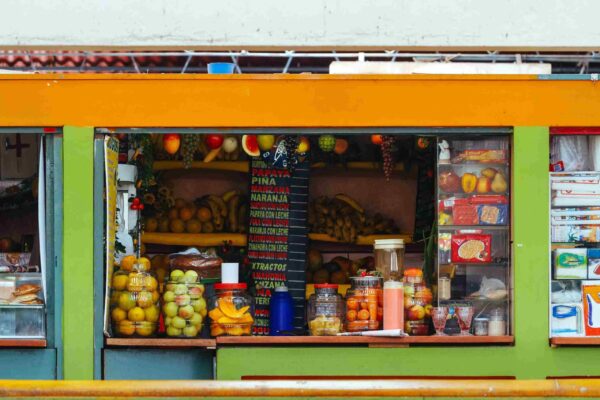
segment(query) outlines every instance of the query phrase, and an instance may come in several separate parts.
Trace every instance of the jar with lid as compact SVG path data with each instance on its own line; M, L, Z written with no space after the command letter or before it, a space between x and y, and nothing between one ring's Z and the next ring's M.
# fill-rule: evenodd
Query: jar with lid
M383 315L383 303L382 280L380 277L372 276L366 276L362 277L351 277L351 288L347 291L346 298L346 331L353 332L382 329Z
M450 300L451 298L451 280L449 275L447 274L442 274L438 279L438 299L441 300Z
M209 310L208 315L211 321L210 329L210 333L212 337L223 336L246 336L252 334L252 326L254 322L254 300L252 296L247 293L247 285L244 283L218 283L214 285L215 294L209 300L208 306Z
M384 281L392 280L395 281L401 281L403 276L404 264L404 255L405 251L403 239L381 239L379 240L375 240L374 244L375 266L376 270L383 276Z
M146 257L137 258L133 255L128 255L121 260L120 269L113 274L111 282L111 294L110 298L112 329L117 336L126 337L147 337L152 336L156 333L158 320L160 315L159 302L158 281L150 270L151 266L150 262Z
M485 317L477 317L473 319L473 331L475 336L488 336L489 318Z
M338 284L314 284L315 292L309 297L307 311L307 316L309 331L312 336L322 336L335 335L342 332L342 325L344 314L344 301L342 297L338 292Z
M506 322L504 310L500 308L496 308L490 312L489 318L488 331L488 336L502 336L506 335Z
M184 272L176 269L171 272L164 286L165 290L162 297L162 313L167 337L185 337L189 338L198 336L202 331L203 324L207 314L207 304L204 297L205 291L205 286L200 280L198 273L194 270L189 270Z

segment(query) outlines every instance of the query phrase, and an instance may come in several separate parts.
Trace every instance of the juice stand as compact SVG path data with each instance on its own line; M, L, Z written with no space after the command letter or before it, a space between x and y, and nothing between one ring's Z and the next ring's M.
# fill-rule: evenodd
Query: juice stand
M77 280L64 280L66 293L73 284L95 299L76 308L65 303L65 314L76 311L79 319L94 322L94 329L81 331L86 351L65 355L65 370L77 363L86 366L81 376L101 378L156 377L210 377L215 356L217 379L265 379L276 376L483 376L519 378L594 374L589 364L575 361L596 356L596 348L551 347L548 338L548 285L548 212L538 204L547 204L549 125L595 125L592 111L599 99L593 81L553 81L552 76L424 77L338 76L126 76L62 77L47 89L45 76L24 77L24 88L2 77L2 87L8 91L38 90L54 102L44 114L28 115L29 124L77 125L89 128L64 127L75 143L88 151L88 168L78 172L78 181L65 189L65 196L94 189L94 202L88 199L74 210L82 217L84 234L75 242L86 266ZM106 137L155 135L161 140L168 134L235 137L239 145L242 135L306 136L314 149L323 135L376 151L370 135L393 136L398 149L405 142L432 153L425 158L432 170L428 204L434 205L429 227L435 222L437 252L414 262L412 253L427 254L415 238L418 197L418 172L399 162L387 184L380 164L365 171L314 164L307 166L309 198L302 205L310 209L313 200L332 197L344 193L367 211L393 217L399 226L369 234L392 235L375 238L337 236L318 224L307 222L304 234L311 248L320 252L325 264L337 257L362 259L372 252L374 239L403 239L406 246L405 272L411 262L431 269L431 305L455 300L495 304L492 310L482 312L488 317L487 335L432 336L433 330L400 338L301 336L234 335L230 327L222 328L228 335L210 331L207 338L151 337L119 337L105 334L106 275L104 183ZM171 190L184 200L241 190L252 200L252 174L259 176L256 159L213 161L218 165L243 161L246 167L208 172L198 158L187 172L179 159L155 161L154 169L163 168L171 178ZM178 226L183 207L172 206L178 211L162 232L141 231L133 249L138 265L143 254L175 254L180 248L164 249L156 246L216 246L225 238L236 248L248 246L248 251L266 251L261 246L251 247L250 233L228 231L192 233ZM24 124L23 103L2 104L9 112L0 118L2 125ZM244 306L232 311L218 306L230 325L246 318ZM304 275L287 283L293 297L294 280L304 286L309 275L292 264L287 273ZM459 251L458 239L472 242L478 253ZM122 320L153 323L129 312L133 305ZM325 267L328 285L333 274L343 265ZM450 278L450 292L440 297L440 287ZM408 319L421 320L421 304ZM74 244L65 241L65 255L71 254ZM196 276L181 296L190 295ZM176 313L187 306L187 298L183 297ZM65 269L76 261L65 256ZM367 158L349 161L378 164ZM451 157L442 156L446 141ZM139 214L147 225L152 215ZM482 287L483 277L494 282ZM306 172L300 163L295 174ZM366 321L372 321L368 303ZM270 184L259 179L254 186ZM144 243L147 252L135 250ZM321 268L314 267L312 281ZM208 303L208 313L217 309Z

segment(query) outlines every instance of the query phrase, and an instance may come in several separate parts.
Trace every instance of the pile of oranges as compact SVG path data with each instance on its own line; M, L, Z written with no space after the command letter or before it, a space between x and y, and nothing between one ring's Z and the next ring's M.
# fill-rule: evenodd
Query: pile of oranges
M380 329L383 319L383 293L381 289L377 288L366 288L355 290L347 295L346 302L346 331L353 332L368 330L375 330Z

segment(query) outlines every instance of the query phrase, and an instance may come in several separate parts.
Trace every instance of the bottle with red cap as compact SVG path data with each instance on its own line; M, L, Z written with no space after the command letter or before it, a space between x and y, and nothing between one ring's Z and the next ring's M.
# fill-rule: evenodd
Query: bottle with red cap
M252 296L247 293L247 285L244 283L218 283L214 285L215 293L209 300L209 310L208 315L210 319L210 328L211 336L215 337L220 336L244 336L252 334L252 326L254 322L254 300Z
M322 336L335 335L343 331L343 322L345 310L343 297L338 292L338 284L314 284L315 292L309 298L307 312L308 325L310 334L314 336Z

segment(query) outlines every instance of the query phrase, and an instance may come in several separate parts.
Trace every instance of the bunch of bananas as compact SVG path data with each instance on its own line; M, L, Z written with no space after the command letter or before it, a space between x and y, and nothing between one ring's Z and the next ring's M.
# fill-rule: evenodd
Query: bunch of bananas
M378 213L373 215L366 213L363 207L356 201L349 196L344 194L339 194L334 197L330 198L323 196L317 198L310 203L309 208L308 221L311 232L316 233L324 233L336 239L341 242L352 243L356 242L359 235L363 236L375 234L387 234L398 233L398 228L395 223L391 218L387 218Z
M210 210L211 221L215 232L246 233L248 207L245 196L236 190L231 190L220 196L210 194L197 199L195 203L200 208L204 207Z

